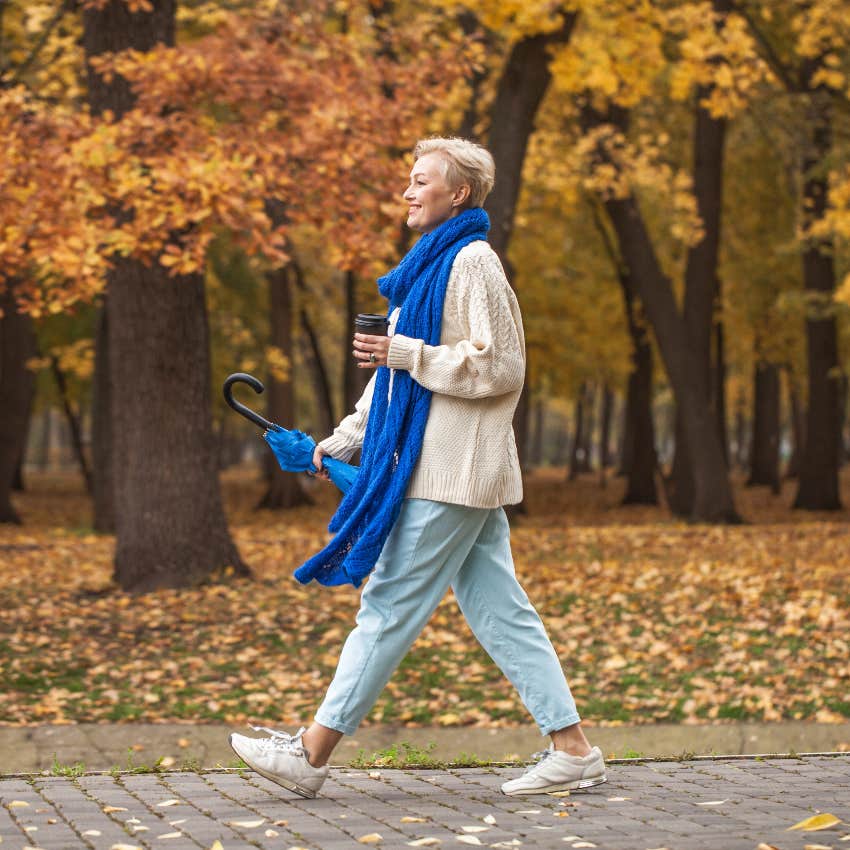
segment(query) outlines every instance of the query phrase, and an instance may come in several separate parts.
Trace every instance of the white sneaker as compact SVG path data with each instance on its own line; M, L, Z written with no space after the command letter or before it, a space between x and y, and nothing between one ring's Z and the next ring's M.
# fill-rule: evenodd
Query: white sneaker
M301 738L305 731L303 727L293 736L270 728L250 726L255 731L270 733L270 737L260 738L252 738L236 733L230 735L230 745L233 750L250 768L266 778L306 798L314 798L327 777L329 770L327 765L317 768L310 765Z
M521 777L504 783L501 787L502 792L507 795L533 794L586 788L601 784L607 781L603 756L599 748L594 746L587 756L581 757L570 755L562 751L555 750L551 747L535 755L538 759Z

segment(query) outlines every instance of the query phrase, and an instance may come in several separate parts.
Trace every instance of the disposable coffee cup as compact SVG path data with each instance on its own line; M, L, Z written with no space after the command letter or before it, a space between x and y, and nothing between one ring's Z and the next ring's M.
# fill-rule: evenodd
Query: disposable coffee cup
M388 320L385 316L378 314L372 314L362 313L357 315L355 322L355 331L364 334L378 336L386 336L388 332Z

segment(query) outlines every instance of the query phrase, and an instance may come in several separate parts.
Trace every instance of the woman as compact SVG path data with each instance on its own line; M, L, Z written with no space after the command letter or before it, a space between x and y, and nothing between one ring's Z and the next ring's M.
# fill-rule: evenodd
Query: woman
M356 408L314 452L317 470L324 454L346 460L362 446L361 472L329 526L337 535L326 548L296 571L297 579L327 584L358 583L372 571L362 595L356 626L343 647L334 678L311 726L291 736L271 729L264 739L231 734L232 749L256 772L306 797L314 797L328 775L327 761L343 734L352 735L450 586L474 634L516 688L551 746L523 776L505 783L501 791L512 795L589 787L606 781L602 752L588 744L559 662L539 617L515 577L504 505L522 500L522 482L511 422L526 373L524 339L519 307L496 255L485 240L490 221L481 207L494 182L494 163L488 151L466 140L434 138L418 143L405 199L408 204L407 226L424 234L398 266L378 283L390 303L390 336L354 335L354 353L360 368L376 370Z

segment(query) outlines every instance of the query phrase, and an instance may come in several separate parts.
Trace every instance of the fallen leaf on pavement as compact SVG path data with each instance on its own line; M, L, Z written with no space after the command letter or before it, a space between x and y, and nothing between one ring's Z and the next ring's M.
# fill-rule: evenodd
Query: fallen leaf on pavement
M29 807L29 803L25 801L18 800L14 800L7 804L7 808L11 809L16 808Z
M178 799L168 799L161 802L157 803L157 807L168 807L172 806L179 805L182 801Z
M427 846L435 846L441 844L441 839L434 837L424 837L419 839L407 842L408 846L418 847Z
M165 839L178 838L182 836L182 832L177 831L173 832L167 833L157 836L158 839Z
M725 800L697 802L696 805L703 806L715 806L722 805L729 802L729 799L723 799Z
M221 843L217 838L210 847L209 850L223 850L223 847Z
M142 848L136 845L132 845L124 843L117 843L112 845L111 850L142 850Z
M472 835L457 835L456 838L457 841L462 843L474 845L480 845L483 843L476 836Z
M288 824L288 820L282 819L278 819L273 822L274 827L275 826L287 826Z
M102 808L102 811L107 814L119 812L124 812L128 811L127 808L123 807L107 805Z
M790 827L786 831L796 830L811 831L817 831L831 828L831 827L841 823L840 819L829 813L823 813L809 817L801 821Z
M361 836L356 840L362 844L376 844L381 842L384 838L378 833L372 833Z
M266 829L264 833L265 837L274 838L272 837L276 837L280 834L277 831L269 828L270 829Z
M538 814L542 811L538 809L533 809L535 810L520 810L516 813L521 814Z
M834 849L830 846L818 844L804 844L804 850L832 850Z
M482 818L482 820L486 823L492 825L496 825L496 820L494 816L490 814L489 814Z
M98 837L102 834L101 831L95 829L91 829L80 833L84 836L93 837Z
M765 843L760 843L757 848L757 850L779 850L774 845L770 845Z
M562 790L564 791L549 792L548 796L555 797L566 797L570 796L570 790Z
M245 828L255 828L261 826L265 821L265 819L261 818L260 819L240 820L233 820L228 822L227 825Z
M426 822L426 818L415 817L409 816L405 816L400 819L400 823L422 823Z
M611 798L607 798L609 802L619 802L631 800L631 798L627 797L609 797ZM702 805L704 804L699 804Z
M579 841L570 845L574 848L593 848L597 846L590 842L583 841Z

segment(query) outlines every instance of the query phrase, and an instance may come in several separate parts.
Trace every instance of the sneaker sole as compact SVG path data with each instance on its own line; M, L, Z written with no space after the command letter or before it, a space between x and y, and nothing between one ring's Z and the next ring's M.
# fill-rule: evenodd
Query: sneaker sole
M575 781L567 783L560 783L538 788L534 788L518 789L510 791L501 791L507 796L512 796L551 793L561 791L580 790L596 786L607 782L607 776L603 774L602 776L594 777Z
M312 799L317 798L317 792L291 781L270 773L252 764L241 755L233 744L232 736L229 736L229 743L233 752L255 772L267 779L305 798Z

